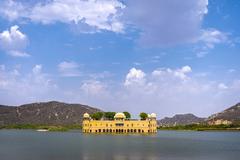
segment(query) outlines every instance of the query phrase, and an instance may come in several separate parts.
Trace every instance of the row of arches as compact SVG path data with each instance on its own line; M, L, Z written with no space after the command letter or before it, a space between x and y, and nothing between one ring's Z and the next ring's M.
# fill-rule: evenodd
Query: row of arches
M89 132L92 133L92 132L99 133L144 133L144 130L140 129L90 129ZM147 130L147 132L150 132L150 130ZM86 129L85 132L88 132Z

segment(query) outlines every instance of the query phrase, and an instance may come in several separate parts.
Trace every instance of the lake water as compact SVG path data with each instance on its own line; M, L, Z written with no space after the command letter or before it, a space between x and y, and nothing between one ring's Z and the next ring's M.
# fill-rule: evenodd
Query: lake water
M142 135L86 135L79 132L81 131L61 132L38 132L30 130L0 130L0 160L240 160L240 132L214 132L168 131L160 131L155 135L144 136Z

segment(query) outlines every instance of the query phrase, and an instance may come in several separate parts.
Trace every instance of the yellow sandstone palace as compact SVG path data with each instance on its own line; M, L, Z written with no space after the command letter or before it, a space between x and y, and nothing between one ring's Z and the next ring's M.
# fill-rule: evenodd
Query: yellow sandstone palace
M157 131L157 125L156 114L153 113L148 115L148 119L147 117L146 120L134 120L126 119L126 115L125 117L124 113L116 113L114 117L114 120L93 120L88 113L85 113L83 116L83 132L86 133L156 133Z

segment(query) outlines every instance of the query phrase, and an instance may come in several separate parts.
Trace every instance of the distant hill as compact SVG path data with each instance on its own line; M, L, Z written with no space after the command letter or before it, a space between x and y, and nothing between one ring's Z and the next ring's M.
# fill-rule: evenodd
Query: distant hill
M216 114L211 115L207 120L208 124L225 124L240 123L240 103L235 104L237 105L232 106L229 108L223 111Z
M172 117L166 117L160 120L158 120L158 125L161 126L170 126L183 125L194 124L203 122L206 119L204 118L200 118L192 114L178 114Z
M51 101L49 102L35 103L20 105L22 106L8 106L0 105L0 125L24 124L34 124L55 125L60 125L77 124L81 124L82 120L82 117L85 112L92 113L97 112L102 110L85 105L79 104L71 104L63 103L55 101Z

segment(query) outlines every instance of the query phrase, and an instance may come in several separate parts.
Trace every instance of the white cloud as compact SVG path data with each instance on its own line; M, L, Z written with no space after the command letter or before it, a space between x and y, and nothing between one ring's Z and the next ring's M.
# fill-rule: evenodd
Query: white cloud
M206 30L203 30L202 33L201 38L200 36L199 40L205 43L206 47L211 49L215 47L216 43L217 44L228 42L228 36L227 34L215 29L210 29Z
M8 51L7 53L12 56L15 57L29 57L31 56L27 53L23 51L11 50L12 51Z
M192 70L190 66L183 66L180 71L184 73L188 73L192 71Z
M20 3L13 0L4 0L0 2L0 11L1 15L6 17L8 20L12 21L18 19L20 15L25 13L26 11L26 7L24 6Z
M0 7L0 13L4 16L11 20L20 19L25 19L44 24L50 24L54 23L59 22L70 24L76 24L81 28L80 31L87 32L102 30L106 30L116 32L122 32L124 27L122 23L118 20L119 16L119 11L125 7L122 3L116 0L110 0L112 1L106 0L56 0L36 3L31 6L26 5L28 4L18 2L11 0L7 0L2 3L2 7Z
M0 49L4 50L7 53L12 56L19 57L26 57L31 56L25 52L24 51L25 47L26 48L28 41L27 36L18 29L20 28L16 25L10 28L10 30L6 30L1 33L0 34Z
M199 58L203 58L204 57L209 53L208 50L204 49L200 49L202 50L196 52L196 56Z
M48 74L42 72L42 65L35 65L30 72L26 74L22 74L19 70L20 69L15 68L11 70L2 65L2 67L0 67L0 99L1 103L12 104L18 104L25 103L48 100L52 100L53 97L57 95L57 85L53 83L53 82Z
M218 83L218 88L223 90L228 89L228 85L227 87L224 83L220 83L219 85Z
M135 82L135 87L128 87L127 90L123 89L120 92L118 98L122 106L128 106L130 111L134 112L136 110L150 110L155 112L161 115L169 115L179 113L187 113L191 112L206 116L212 113L220 111L229 105L236 103L239 98L240 91L236 87L238 83L236 81L228 86L223 83L218 83L214 81L209 80L207 76L201 77L195 77L196 73L191 74L192 70L191 66L185 66L176 69L168 68L162 68L153 70L150 74L143 71L144 75L144 85Z
M240 80L229 81L227 86L225 83L211 80L206 76L202 77L195 77L196 73L192 70L191 66L185 66L177 68L166 68L156 69L151 72L145 72L139 69L133 68L127 73L124 81L118 82L112 82L94 79L82 80L69 86L57 85L53 82L55 81L51 75L44 73L42 65L35 65L28 74L23 74L19 68L14 68L10 70L4 65L0 65L0 99L1 103L10 104L19 104L36 101L57 100L74 103L81 103L99 107L104 110L117 111L122 111L126 110L134 114L138 114L140 111L151 112L156 112L160 118L178 113L187 113L191 112L200 116L207 116L211 114L222 110L226 107L231 105L239 101L240 89ZM181 76L175 73L180 73L184 74L184 78Z
M169 76L175 79L176 78L183 80L187 80L189 77L186 75L191 72L192 72L192 70L190 66L183 66L182 68L173 70L169 68L165 69L166 68L158 69L154 70L152 73L153 76L159 76L157 77L164 76L166 77Z
M138 84L139 85L144 85L145 81L145 73L141 70L134 68L132 68L126 76L125 82L124 85L127 86Z
M76 62L70 62L65 61L61 62L58 66L58 69L61 75L67 77L76 77L81 75L81 74L79 70L79 66L80 67Z
M33 74L36 75L41 73L42 69L42 65L35 65L32 70Z
M154 0L146 1L132 0L126 2L126 10L124 15L127 22L131 25L135 25L138 30L139 28L142 32L140 40L141 44L145 45L156 46L165 46L177 44L182 43L195 42L201 34L201 26L204 15L206 15L208 11L207 7L208 5L208 0L183 0L185 1L173 0L169 1L163 0Z
M87 81L82 84L81 86L81 90L82 90L88 95L96 95L98 96L104 93L105 92L105 88L104 83L103 85L100 81L92 80L91 81Z
M204 43L207 49L212 48L216 45L228 41L228 34L225 33L213 28L203 28L202 24L204 17L208 12L208 0L186 0L182 1L176 0L167 1L163 0L132 0L123 2L119 0L67 0L35 1L29 3L10 0L3 0L0 4L0 14L11 21L16 20L23 20L44 24L65 23L70 25L74 31L82 33L93 33L105 30L118 33L122 33L127 29L133 28L140 32L140 37L138 40L141 44L141 46L159 46L164 47L178 44L193 43ZM197 57L203 57L209 52L202 50L197 52Z
M220 44L234 45L229 38L229 33L222 32L216 29L212 28L210 29L208 29L202 30L201 36L198 38L197 42L199 42L199 46L194 49L195 53L196 51L196 55L198 58L202 58L206 56L211 50L215 48L216 45Z

